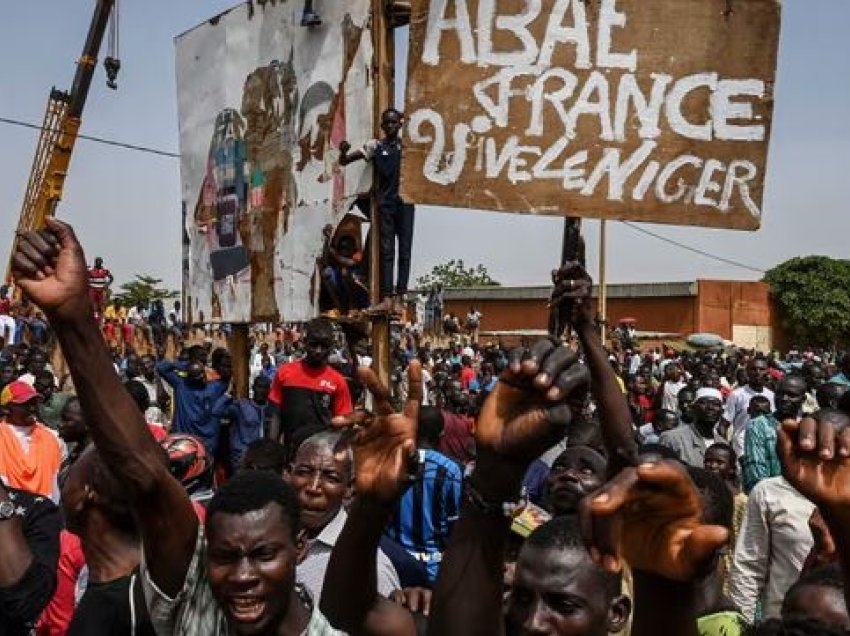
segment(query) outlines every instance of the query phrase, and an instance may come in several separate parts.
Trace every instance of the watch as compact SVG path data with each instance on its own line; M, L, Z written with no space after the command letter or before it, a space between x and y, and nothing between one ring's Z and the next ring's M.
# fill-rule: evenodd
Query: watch
M4 521L9 520L15 518L15 507L13 503L9 501L0 502L0 521Z

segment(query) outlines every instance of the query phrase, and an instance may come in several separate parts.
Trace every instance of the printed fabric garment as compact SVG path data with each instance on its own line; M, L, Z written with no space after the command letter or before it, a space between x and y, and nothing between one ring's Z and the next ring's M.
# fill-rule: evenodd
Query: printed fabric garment
M745 439L745 452L740 461L742 472L742 487L745 493L749 493L758 482L764 479L781 475L781 464L776 450L778 421L773 415L769 414L751 420L747 428Z
M141 576L145 598L152 622L157 634L161 636L233 636L234 632L229 629L225 616L213 597L207 578L206 552L207 546L203 533L203 528L199 526L199 532L195 550L182 589L175 598L171 598L162 592L153 581L144 560L141 567ZM310 621L302 636L344 636L343 632L334 630L319 610L318 606L314 604Z
M459 515L463 484L463 476L460 466L448 457L435 450L419 450L420 464L420 475L402 497L386 530L386 534L400 544L412 555L425 565L432 585L436 580L439 565L453 526Z
M287 449L291 452L306 438L328 427L332 417L348 414L353 410L352 401L347 382L341 374L329 366L314 368L301 361L281 365L273 381L268 400L280 409L281 427Z
M37 619L52 597L56 587L56 577L59 554L59 536L62 522L59 510L48 498L9 488L9 500L15 507L15 515L22 520L23 534L33 556L33 561L21 579L13 586L0 589L0 636L29 636Z

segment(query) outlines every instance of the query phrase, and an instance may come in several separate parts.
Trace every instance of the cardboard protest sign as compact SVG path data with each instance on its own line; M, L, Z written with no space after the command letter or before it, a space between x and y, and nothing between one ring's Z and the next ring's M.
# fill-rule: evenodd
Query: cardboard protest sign
M513 212L622 219L753 230L760 226L771 123L780 21L780 0L413 0L407 95L402 196L410 202Z

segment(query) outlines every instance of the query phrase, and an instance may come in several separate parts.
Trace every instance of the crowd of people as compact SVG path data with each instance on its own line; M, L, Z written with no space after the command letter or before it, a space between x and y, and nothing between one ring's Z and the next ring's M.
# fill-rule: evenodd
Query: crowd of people
M784 356L734 349L694 352L604 346L593 318L589 276L574 263L557 272L552 298L576 334L569 343L551 337L514 351L471 339L436 348L424 338L400 337L394 342L393 371L386 387L372 369L368 342L348 343L330 320L318 319L305 324L294 342L256 340L250 356L251 390L245 398L234 392L232 354L207 343L183 347L173 359L107 346L93 306L84 254L70 227L52 219L45 230L23 235L13 260L17 283L34 311L42 311L50 334L43 340L6 341L0 368L0 635L374 634L383 636L501 634L728 636L846 634L850 625L844 591L850 559L850 356L800 348ZM49 364L56 343L70 372L58 378Z

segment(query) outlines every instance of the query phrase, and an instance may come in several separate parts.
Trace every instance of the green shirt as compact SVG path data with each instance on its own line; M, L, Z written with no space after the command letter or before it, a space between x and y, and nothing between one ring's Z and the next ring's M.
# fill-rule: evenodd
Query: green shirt
M53 430L57 430L59 426L62 411L67 403L74 396L64 393L56 392L51 395L50 399L40 403L38 407L40 421Z
M698 619L698 630L700 636L743 636L747 630L747 624L741 614L736 611L725 611L705 616Z

